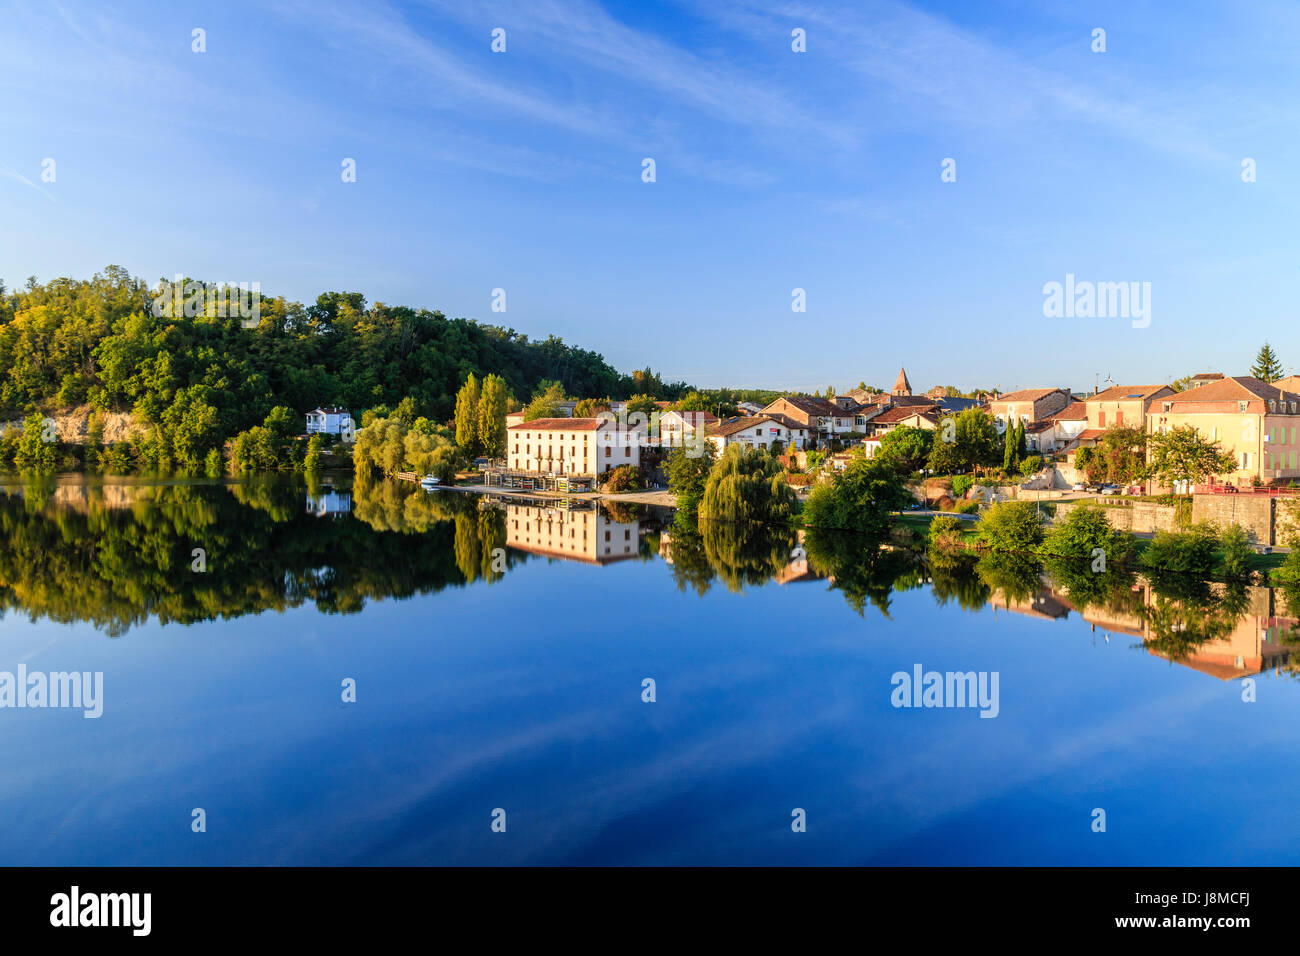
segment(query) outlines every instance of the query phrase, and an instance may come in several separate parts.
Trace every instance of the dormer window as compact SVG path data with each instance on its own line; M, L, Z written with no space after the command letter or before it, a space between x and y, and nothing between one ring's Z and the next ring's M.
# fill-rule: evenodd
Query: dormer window
M1277 405L1276 400L1270 398L1269 403L1269 409L1271 413L1275 413L1277 410Z

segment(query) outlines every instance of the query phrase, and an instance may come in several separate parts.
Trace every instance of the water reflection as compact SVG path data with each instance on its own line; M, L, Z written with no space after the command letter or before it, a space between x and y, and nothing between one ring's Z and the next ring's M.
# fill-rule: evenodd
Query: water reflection
M114 637L147 620L184 623L283 610L310 603L323 613L356 613L370 600L401 598L477 583L491 585L531 558L580 563L597 568L631 560L662 562L678 590L704 595L719 584L728 592L820 581L862 616L870 609L887 617L899 593L926 588L936 604L1057 621L1078 615L1106 639L1124 637L1147 652L1224 680L1275 668L1292 672L1292 651L1300 640L1297 600L1278 589L1224 585L1178 577L1140 576L1117 570L1093 574L1088 563L1057 559L1043 565L1030 558L924 547L917 536L902 531L886 542L795 528L784 522L697 522L664 509L584 501L426 492L402 482L340 480L307 485L271 479L232 483L35 481L0 486L0 610L68 623L86 620ZM206 569L194 571L195 548L204 550Z

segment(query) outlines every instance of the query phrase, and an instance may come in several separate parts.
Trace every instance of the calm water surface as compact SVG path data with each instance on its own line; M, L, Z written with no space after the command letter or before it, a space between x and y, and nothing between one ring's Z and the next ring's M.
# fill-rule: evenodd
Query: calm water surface
M1098 584L1064 572L930 555L903 540L881 550L838 538L804 539L780 527L690 529L663 512L624 506L611 511L483 501L473 496L386 484L19 482L0 485L0 670L103 672L103 716L90 720L74 709L0 709L2 864L1283 864L1300 862L1300 689L1290 669L1294 619L1281 592L1117 578ZM998 673L1000 709L993 720L970 708L894 708L892 674L924 670ZM806 832L791 831L794 809L806 811ZM506 833L492 832L494 809L505 810ZM206 832L192 832L194 809L206 811ZM1106 832L1093 832L1094 808L1106 811ZM642 702L643 679L654 679L656 701ZM1243 677L1254 678L1254 702L1243 701ZM356 702L343 701L344 680L355 680ZM200 547L207 569L191 570Z

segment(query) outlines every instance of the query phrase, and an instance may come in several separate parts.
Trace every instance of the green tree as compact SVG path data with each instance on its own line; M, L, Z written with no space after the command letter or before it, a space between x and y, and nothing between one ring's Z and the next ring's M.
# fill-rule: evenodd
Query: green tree
M313 434L308 441L307 448L303 463L305 471L314 473L319 471L321 467L321 457L323 442L321 434Z
M544 387L540 387L524 410L524 421L531 421L542 419L559 417L561 404L566 400L565 390L559 382L543 382Z
M589 418L596 417L600 411L607 410L610 405L610 399L588 398L577 401L574 411L574 418Z
M493 458L502 458L506 455L507 437L505 420L508 399L505 380L493 373L484 380L478 405L478 446L483 455Z
M1036 551L1044 539L1044 532L1034 502L1012 500L995 503L987 509L978 524L978 538L983 545L995 551L1030 553Z
M53 440L46 440L52 431L46 427L43 417L37 413L31 413L24 420L23 431L17 445L14 460L19 469L40 472L53 471L56 461L55 444Z
M480 397L480 387L474 374L470 372L464 384L457 393L454 414L456 437L457 444L469 455L476 454L479 447L481 427L479 409Z
M915 501L905 486L903 476L893 462L876 457L851 460L845 469L814 487L805 506L804 521L810 527L857 532L875 540L883 540L888 534L893 514Z
M1257 353L1254 364L1250 370L1250 375L1262 381L1271 383L1283 377L1284 371L1279 360L1267 341Z
M1191 425L1172 428L1164 432L1152 433L1148 438L1148 472L1162 483L1171 487L1184 482L1190 485L1204 481L1214 476L1232 472L1237 466L1232 455L1223 450L1218 441L1206 439Z
M1075 558L1095 558L1098 548L1104 554L1107 566L1121 564L1131 555L1135 547L1135 540L1130 533L1113 528L1103 508L1075 505L1065 517L1047 533L1041 551L1046 555Z
M709 476L717 457L714 444L706 441L703 445L702 454L692 455L686 446L677 446L670 453L666 467L669 490L674 494L676 507L679 512L693 517L697 515Z
M706 481L699 511L701 519L737 522L752 521L782 521L791 519L797 508L797 497L787 482L779 463L764 451L732 444L713 465Z
M882 436L878 456L894 463L898 468L907 473L912 473L923 467L928 459L934 442L935 434L933 430L909 426L898 426Z
M929 468L937 474L949 474L994 466L1002 459L1004 445L993 418L981 409L971 408L953 415L945 416L939 423L930 453Z

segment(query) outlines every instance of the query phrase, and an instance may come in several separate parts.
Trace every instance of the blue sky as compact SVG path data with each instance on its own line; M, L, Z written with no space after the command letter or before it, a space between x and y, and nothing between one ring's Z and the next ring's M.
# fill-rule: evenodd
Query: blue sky
M904 364L914 385L1091 387L1096 374L1132 385L1208 369L1243 375L1266 337L1288 367L1300 365L1297 325L1296 187L1300 174L1294 51L1300 41L1300 8L1287 4L1020 3L545 2L187 3L60 3L0 3L0 274L12 287L28 277L86 276L112 262L152 279L177 272L220 281L259 281L263 290L307 302L326 289L359 289L372 300L437 309L595 348L621 369L646 366L699 384L844 389L862 380L887 387ZM1043 286L1070 273L1082 280L1151 282L1151 325L1137 330L1124 318L1043 318ZM791 289L806 289L807 312L791 312ZM490 311L492 289L506 289L506 314ZM655 158L657 182L641 182L642 158ZM341 182L342 159L356 159L357 182ZM793 28L807 31L807 53L791 51ZM941 162L955 159L957 182L940 182ZM206 53L191 52L193 28L206 30ZM506 30L506 53L489 49L495 27ZM1241 161L1255 159L1257 182L1242 182ZM1092 52L1094 28L1106 30L1106 52ZM55 182L41 182L44 158L55 159Z

